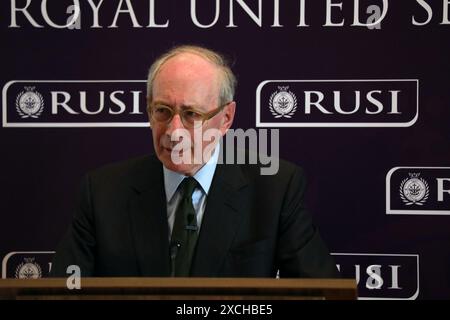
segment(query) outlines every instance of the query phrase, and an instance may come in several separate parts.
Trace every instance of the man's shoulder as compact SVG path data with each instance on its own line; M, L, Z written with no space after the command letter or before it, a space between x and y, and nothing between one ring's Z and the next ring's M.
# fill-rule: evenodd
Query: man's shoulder
M257 190L274 190L278 193L291 187L302 186L306 184L307 180L303 168L292 162L278 158L272 158L272 163L268 163L264 158L258 157L259 161L249 161L242 163L228 163L226 162L219 166L218 171L216 175L217 179L237 187L244 185L249 185L253 187Z

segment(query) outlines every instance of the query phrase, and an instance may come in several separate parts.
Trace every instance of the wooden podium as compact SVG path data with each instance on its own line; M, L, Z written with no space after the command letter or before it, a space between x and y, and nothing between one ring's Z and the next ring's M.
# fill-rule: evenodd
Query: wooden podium
M44 279L0 279L0 299L21 300L25 299L52 300L78 300L83 299L93 300L100 299L104 300L119 299L204 300L296 300L298 299L344 300L357 298L356 280L338 279L278 279L256 278L81 278L81 289L68 290L65 278L46 278Z

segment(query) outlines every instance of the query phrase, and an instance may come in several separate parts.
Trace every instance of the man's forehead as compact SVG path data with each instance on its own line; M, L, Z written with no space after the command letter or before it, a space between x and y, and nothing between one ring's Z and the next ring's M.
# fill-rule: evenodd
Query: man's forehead
M161 68L155 78L153 89L153 97L154 101L159 100L159 101L175 105L184 105L199 108L198 106L205 106L211 104L216 104L219 97L219 79L216 67L200 57L199 64L192 63L193 59L186 54L182 57L175 57L167 61Z

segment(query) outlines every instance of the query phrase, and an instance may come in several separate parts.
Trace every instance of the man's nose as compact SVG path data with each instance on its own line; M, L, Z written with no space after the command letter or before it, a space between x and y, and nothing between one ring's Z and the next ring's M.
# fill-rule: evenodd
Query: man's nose
M167 125L167 129L166 132L169 136L174 131L181 128L184 129L184 126L182 122L181 118L179 114L175 114L171 120Z

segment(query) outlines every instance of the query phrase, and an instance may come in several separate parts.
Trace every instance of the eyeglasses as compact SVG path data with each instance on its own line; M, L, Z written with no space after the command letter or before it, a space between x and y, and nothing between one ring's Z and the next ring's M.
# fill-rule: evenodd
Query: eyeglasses
M180 110L175 110L171 107L168 106L161 103L151 103L148 110L151 116L151 119L157 122L164 123L168 123L174 118L175 114L179 114L184 127L188 129L203 126L204 122L210 119L222 111L224 107L230 103L229 101L223 105L209 112L203 112L194 108L188 108Z

